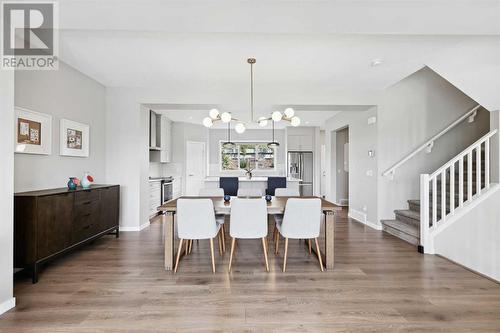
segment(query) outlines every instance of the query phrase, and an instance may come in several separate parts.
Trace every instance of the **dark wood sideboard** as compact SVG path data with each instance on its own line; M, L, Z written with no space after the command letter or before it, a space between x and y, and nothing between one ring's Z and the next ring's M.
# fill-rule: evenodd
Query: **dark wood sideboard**
M120 187L116 185L94 185L89 189L69 190L65 188L16 193L14 200L14 267L31 269L33 283L38 282L38 271L41 264L104 235L114 232L117 238L119 237L119 213Z

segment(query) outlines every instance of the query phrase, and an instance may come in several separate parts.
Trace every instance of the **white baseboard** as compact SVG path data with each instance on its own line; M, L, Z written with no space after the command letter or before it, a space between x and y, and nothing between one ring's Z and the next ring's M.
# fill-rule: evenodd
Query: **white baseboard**
M13 296L12 298L8 300L3 302L4 303L0 303L0 315L6 312L15 307L15 299Z
M371 222L367 220L366 213L361 212L354 209L350 208L347 216L367 226L376 230L382 230L382 226L379 225L375 223Z
M150 223L148 220L146 223L139 225L141 226L135 227L124 227L120 226L120 232L136 232L140 231L144 229L150 225Z

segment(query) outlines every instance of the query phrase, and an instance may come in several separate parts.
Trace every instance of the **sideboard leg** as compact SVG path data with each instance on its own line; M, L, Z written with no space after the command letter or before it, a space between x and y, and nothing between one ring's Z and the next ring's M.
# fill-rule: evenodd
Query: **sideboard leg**
M35 284L38 282L38 270L39 268L37 263L34 263L32 266L31 271L32 269L32 283Z
M119 238L119 227L117 227L116 230L116 236L115 234L116 238Z

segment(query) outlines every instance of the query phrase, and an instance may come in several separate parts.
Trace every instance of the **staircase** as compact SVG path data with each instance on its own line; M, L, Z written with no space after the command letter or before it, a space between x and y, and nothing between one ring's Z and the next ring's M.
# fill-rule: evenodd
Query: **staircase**
M489 140L496 132L496 130L487 134L466 149L432 174L421 175L421 196L427 203L426 207L421 207L421 199L414 199L408 200L408 209L395 210L395 220L381 220L384 231L405 241L416 246L424 245L425 240L421 240L421 234L427 237L434 230L452 216L455 211L461 209L479 195L490 186L489 175ZM422 222L421 215L428 216ZM422 233L421 227L425 228Z

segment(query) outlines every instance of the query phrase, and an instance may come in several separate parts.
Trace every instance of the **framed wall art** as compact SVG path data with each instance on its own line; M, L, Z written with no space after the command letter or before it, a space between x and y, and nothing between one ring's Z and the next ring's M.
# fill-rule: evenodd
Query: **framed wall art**
M60 119L60 155L64 156L89 157L89 125L80 123L73 121L65 119Z
M15 142L15 153L34 154L50 155L52 146L52 116L47 114L41 113L18 107L15 107Z

